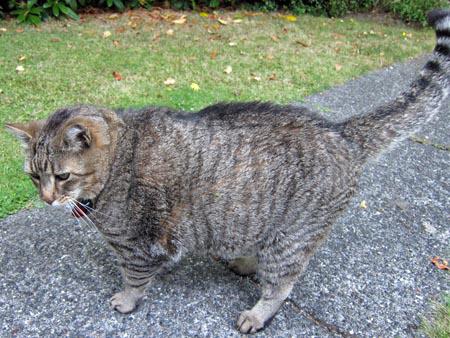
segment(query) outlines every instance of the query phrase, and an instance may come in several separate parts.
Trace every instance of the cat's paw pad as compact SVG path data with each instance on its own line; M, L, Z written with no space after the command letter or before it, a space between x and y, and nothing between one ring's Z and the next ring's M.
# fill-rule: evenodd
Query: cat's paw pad
M137 300L133 295L126 291L122 291L115 294L110 298L110 307L115 310L119 312L124 314L132 312L137 306Z
M264 326L264 322L259 319L251 310L247 311L243 311L240 315L238 320L237 323L238 330L242 333L254 333L263 328Z

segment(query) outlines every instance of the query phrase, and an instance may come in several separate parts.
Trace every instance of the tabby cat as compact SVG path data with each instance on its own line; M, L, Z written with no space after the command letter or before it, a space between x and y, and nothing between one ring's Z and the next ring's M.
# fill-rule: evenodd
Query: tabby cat
M94 220L97 228L117 256L123 276L124 289L109 300L112 308L124 314L133 311L156 275L178 261L189 252L209 254L227 259L231 268L243 275L256 273L262 285L261 298L251 310L243 311L238 318L237 327L242 333L253 333L262 328L287 298L300 274L304 271L312 255L326 238L337 216L345 209L354 193L364 164L394 142L404 138L435 114L448 93L450 64L450 11L436 10L429 14L429 22L436 28L437 42L433 54L409 89L393 101L366 115L353 117L340 123L332 123L300 107L267 103L223 103L212 105L194 114L153 107L136 110L115 110L84 105L58 110L45 121L5 125L23 141L26 150L25 171L39 190L41 198L50 205L69 207L75 216Z

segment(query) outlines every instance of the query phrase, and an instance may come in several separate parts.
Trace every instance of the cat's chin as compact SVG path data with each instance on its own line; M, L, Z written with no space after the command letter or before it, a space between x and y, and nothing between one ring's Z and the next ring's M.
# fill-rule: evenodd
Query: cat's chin
M79 199L76 207L72 207L71 211L73 216L77 218L84 217L86 216L93 210L94 206L93 201L90 199Z

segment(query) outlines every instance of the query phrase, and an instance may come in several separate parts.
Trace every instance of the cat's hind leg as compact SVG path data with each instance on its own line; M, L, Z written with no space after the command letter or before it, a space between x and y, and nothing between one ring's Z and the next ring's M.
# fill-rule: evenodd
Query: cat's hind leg
M294 238L279 233L275 234L271 240L267 241L257 254L258 264L257 276L261 283L262 289L262 293L260 298L256 304L251 310L243 311L240 316L237 323L238 329L243 333L253 333L263 328L265 324L274 316L285 300L289 295L297 279L305 269L313 253L324 237L324 232L321 228L314 236L305 236L302 238Z
M285 281L281 284L275 286L265 282L262 286L262 293L261 297L253 308L250 310L243 311L240 315L237 322L237 327L241 333L254 333L263 328L266 322L273 317L288 296L292 289L296 279L296 278L290 281Z

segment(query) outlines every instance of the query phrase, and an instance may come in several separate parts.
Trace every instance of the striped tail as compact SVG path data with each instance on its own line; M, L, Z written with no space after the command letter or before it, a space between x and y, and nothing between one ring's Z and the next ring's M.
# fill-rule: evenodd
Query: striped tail
M376 155L394 143L403 139L427 122L438 112L441 105L448 94L450 85L450 10L433 10L428 15L429 24L435 28L437 39L437 43L431 56L416 79L407 90L392 101L375 109L366 115L353 117L341 124L343 135L358 145L360 150L361 160L365 160L370 157Z

